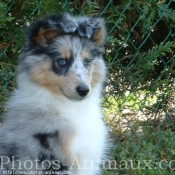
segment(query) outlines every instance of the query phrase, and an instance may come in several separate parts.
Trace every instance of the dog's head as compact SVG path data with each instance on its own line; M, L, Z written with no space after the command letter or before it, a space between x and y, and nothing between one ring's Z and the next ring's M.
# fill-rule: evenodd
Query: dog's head
M105 37L105 30L104 21L102 18L82 17L74 17L68 14L65 14L61 16L55 15L47 16L35 22L27 29L26 36L26 45L21 58L21 62L19 70L19 73L25 73L31 81L45 88L54 94L61 95L73 100L80 100L89 96L95 87L101 87L105 77L105 65L103 59L103 51L104 53L103 45Z

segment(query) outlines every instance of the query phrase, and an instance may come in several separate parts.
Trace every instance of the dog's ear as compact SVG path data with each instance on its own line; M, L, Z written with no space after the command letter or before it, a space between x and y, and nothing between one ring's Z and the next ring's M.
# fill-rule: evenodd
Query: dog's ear
M81 36L88 37L86 38L90 39L95 42L97 46L99 46L103 45L106 35L106 30L105 23L103 18L87 17L80 17L76 20L78 20L78 34Z
M55 15L57 14L47 16L40 19L36 21L32 24L29 27L26 32L26 41L28 48L39 46L43 47L47 47L48 43L50 43L53 39L54 38L66 33L71 33L75 32L77 28L77 24L75 18L68 13L66 13L62 15Z
M48 42L50 41L55 37L60 35L61 33L61 31L57 29L49 28L47 29L41 29L38 34L34 39L33 37L33 41L39 44L44 47L46 47Z

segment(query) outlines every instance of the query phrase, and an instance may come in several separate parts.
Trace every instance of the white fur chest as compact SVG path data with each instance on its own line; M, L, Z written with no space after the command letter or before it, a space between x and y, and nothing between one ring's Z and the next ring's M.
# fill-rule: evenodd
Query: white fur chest
M24 143L22 139L28 138L36 133L53 133L58 130L60 137L58 141L58 145L53 144L54 149L57 155L67 162L72 169L71 171L72 175L82 175L86 174L91 175L95 175L99 171L99 167L97 165L103 157L104 151L106 147L106 139L107 133L105 125L102 119L102 115L99 101L98 94L93 94L85 100L77 102L69 100L65 98L61 99L55 98L51 95L44 91L32 97L25 98L19 98L19 96L14 100L16 101L15 105L19 104L18 105L19 109L24 109L25 105L25 114L28 109L28 116L19 116L18 120L11 122L12 127L16 124L18 126L20 120L20 125L22 128L15 134L24 133L20 135L21 143ZM31 144L32 140L27 139L29 140L25 142L26 146ZM34 116L30 114L31 111L35 111L36 115ZM14 102L10 105L15 110Z
M69 129L71 139L70 146L71 161L70 163L71 167L75 166L75 168L81 169L79 170L82 174L86 172L87 174L87 169L95 172L98 171L98 165L103 157L102 153L104 152L105 146L105 142L107 134L105 125L102 119L102 115L101 110L97 101L93 101L96 99L89 99L82 102L72 102L73 104L69 104L68 106L64 106L66 110L59 110L62 117L67 121L70 128Z

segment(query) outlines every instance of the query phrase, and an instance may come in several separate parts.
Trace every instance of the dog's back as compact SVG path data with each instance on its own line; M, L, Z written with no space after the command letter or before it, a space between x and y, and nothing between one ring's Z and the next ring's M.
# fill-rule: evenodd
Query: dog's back
M18 90L14 93L9 102L7 115L3 124L0 130L0 174L11 173L25 174L27 171L31 174L43 174L47 173L56 174L60 173L78 175L96 175L99 171L99 164L103 157L106 145L106 129L102 119L102 115L100 105L100 98L103 82L105 80L106 68L102 57L103 53L103 44L105 36L105 29L103 19L99 18L80 17L76 18L68 14L65 14L61 16L53 15L40 19L32 24L28 29L26 33L26 43L20 58L20 62L18 70Z

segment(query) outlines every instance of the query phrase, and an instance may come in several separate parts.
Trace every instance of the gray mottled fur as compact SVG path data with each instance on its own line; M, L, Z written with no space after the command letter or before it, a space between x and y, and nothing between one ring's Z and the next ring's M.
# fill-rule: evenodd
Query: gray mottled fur
M33 42L31 36L35 37L35 25L31 30L27 32L26 43L23 53L21 55L21 59L18 70L18 90L12 94L7 106L8 110L3 123L0 129L0 175L2 175L8 171L9 174L26 174L26 172L33 174L45 174L44 171L50 171L51 174L60 174L60 173L76 175L97 175L100 171L99 166L100 162L103 158L106 147L106 136L107 134L105 125L102 119L102 114L100 106L100 98L103 84L106 72L106 68L102 56L103 48L91 41L91 37L96 29L101 27L105 31L103 19L99 18L78 17L74 17L68 14L64 14L57 22L51 18L46 20L42 19L41 27L46 26L50 28L56 28L59 24L59 30L66 34L61 38L58 37L53 40L54 44L48 47L52 50L55 46L59 46L67 40L70 41L70 46L73 50L75 59L65 77L72 73L76 74L78 81L71 83L75 84L79 82L87 83L84 77L93 76L92 72L98 74L99 78L98 82L95 86L90 88L89 94L86 98L79 100L78 96L75 91L67 87L71 94L77 101L71 99L63 94L56 95L49 91L45 88L33 81L31 75L35 67L46 61L51 61L47 54L49 48L44 48ZM88 40L84 43L91 51L94 47L99 53L95 57L89 70L83 66L80 49L81 50L83 40ZM92 161L92 167L83 163L87 160ZM76 32L76 37L66 36L67 33L72 33ZM78 160L76 166L74 160ZM82 35L86 39L81 39Z

